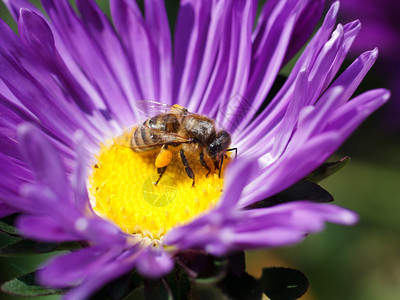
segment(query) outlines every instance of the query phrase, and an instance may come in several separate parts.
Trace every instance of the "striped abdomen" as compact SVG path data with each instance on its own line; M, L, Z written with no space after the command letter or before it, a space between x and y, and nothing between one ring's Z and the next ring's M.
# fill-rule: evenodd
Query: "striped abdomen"
M171 139L168 135L168 133L177 133L179 129L180 125L176 115L168 113L160 114L148 119L142 124L137 127L134 132L131 141L131 147L133 151L138 152L146 152L155 150L160 148L163 144L167 144L171 142Z

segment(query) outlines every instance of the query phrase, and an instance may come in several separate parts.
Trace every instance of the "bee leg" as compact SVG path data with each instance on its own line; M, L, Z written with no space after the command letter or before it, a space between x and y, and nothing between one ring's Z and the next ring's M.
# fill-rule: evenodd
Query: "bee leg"
M193 179L192 187L194 187L195 183L195 176L192 169L191 169L189 165L186 157L184 153L183 149L181 149L180 152L181 159L184 166L185 166L185 170L189 178Z
M223 158L223 155L220 161L219 161L215 159L213 160L214 164L215 170L219 170L219 178L221 177L221 173L223 161L224 156Z
M161 149L155 161L155 165L157 168L157 172L159 175L159 177L155 184L156 186L165 172L168 165L171 161L172 157L172 152L169 150L167 145L164 145Z
M224 156L222 156L219 168L219 179L221 177L221 173L222 169Z
M156 186L162 177L165 172L167 168L167 166L163 166L165 167L157 168L157 172L159 176L158 180L156 181L154 185Z
M200 161L201 165L209 172L206 175L207 178L208 176L209 175L211 171L207 164L206 165L206 161L204 159L204 155L202 151L200 154Z

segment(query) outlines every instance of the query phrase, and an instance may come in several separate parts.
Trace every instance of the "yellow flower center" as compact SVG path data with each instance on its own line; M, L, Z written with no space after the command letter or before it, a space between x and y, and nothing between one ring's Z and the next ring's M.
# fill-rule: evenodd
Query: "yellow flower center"
M222 194L223 178L218 176L218 171L214 170L212 161L205 157L206 164L213 170L206 178L207 170L200 164L199 153L187 151L185 153L189 164L195 175L195 186L192 188L192 180L187 175L179 154L180 147L175 148L169 147L173 154L172 160L158 184L154 185L159 176L155 164L156 158L160 150L151 152L137 153L127 147L113 141L105 145L101 145L100 153L96 156L97 162L92 168L92 173L89 178L89 190L92 207L98 215L112 221L124 231L129 234L139 234L155 239L159 239L173 227L187 223L200 214L214 207Z

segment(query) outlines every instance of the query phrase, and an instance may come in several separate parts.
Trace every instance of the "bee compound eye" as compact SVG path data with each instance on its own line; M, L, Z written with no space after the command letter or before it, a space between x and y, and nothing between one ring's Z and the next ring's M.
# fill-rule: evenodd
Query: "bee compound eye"
M208 148L208 152L207 150L209 156L212 157L212 158L216 156L218 152L218 146L216 142L215 141L211 143L210 144Z

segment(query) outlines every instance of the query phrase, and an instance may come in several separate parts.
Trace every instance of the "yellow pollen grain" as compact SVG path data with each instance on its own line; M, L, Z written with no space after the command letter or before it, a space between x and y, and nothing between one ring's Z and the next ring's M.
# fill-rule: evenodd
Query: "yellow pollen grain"
M201 166L198 153L187 151L186 156L195 176L195 187L192 187L192 181L187 175L179 155L180 148L169 147L173 153L172 159L158 185L154 185L158 178L157 170L155 166L155 160L158 152L144 153L137 153L128 148L115 143L109 143L109 145L102 145L89 179L89 191L92 205L95 212L100 216L113 222L128 234L139 234L154 239L159 239L175 226L186 224L200 214L212 209L218 201L222 193L223 179L218 177L218 171L212 171L206 179L207 171ZM205 158L208 166L212 168L214 163L209 159Z

